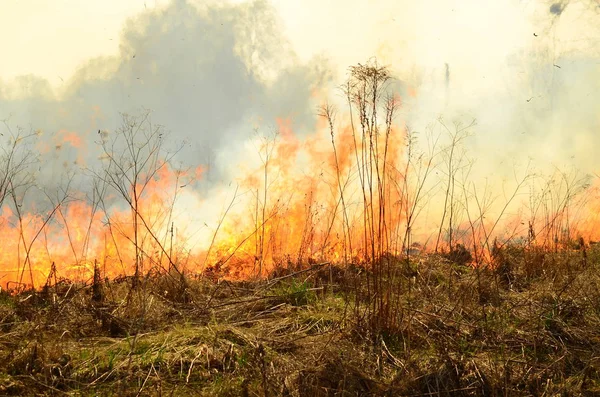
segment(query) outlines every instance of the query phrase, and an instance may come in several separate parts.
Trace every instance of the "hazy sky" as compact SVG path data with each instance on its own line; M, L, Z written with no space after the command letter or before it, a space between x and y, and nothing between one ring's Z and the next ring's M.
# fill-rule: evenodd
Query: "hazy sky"
M375 56L418 94L406 119L419 127L441 115L450 118L477 118L481 146L498 156L497 145L501 143L508 154L528 147L527 155L534 153L544 160L578 157L579 166L596 168L596 154L589 148L600 142L598 111L600 71L600 7L594 0L436 0L414 1L305 0L301 1L281 0L251 2L236 0L231 15L243 24L253 26L254 11L242 11L250 3L273 5L272 14L261 7L262 28L242 37L248 43L261 42L270 62L280 62L284 67L297 65L296 75L288 75L278 92L269 91L264 97L287 96L290 109L295 105L300 113L311 107L307 99L291 98L289 87L310 78L308 70L326 64L333 82L341 84L347 67ZM160 15L161 10L188 6L185 1L149 0L114 0L92 1L70 0L0 0L0 30L2 58L0 65L0 100L3 92L6 99L27 96L31 99L52 91L56 97L77 91L89 93L96 74L116 73L114 81L136 80L136 69L127 58L128 51L142 51L152 45L161 34L147 29L139 38L135 33L143 24L140 15ZM205 43L220 42L226 31L203 29ZM197 50L192 36L180 57L168 60L173 64L185 62L189 53ZM222 2L188 1L209 9L223 7ZM39 77L32 92L32 79L14 80L19 75L34 75ZM146 91L175 77L159 76L162 80L153 85L146 81ZM220 54L229 44L214 44L214 54ZM255 95L252 81L240 95ZM7 104L14 111L24 104L12 101ZM201 58L203 49L199 47L194 57ZM97 57L102 67L90 66ZM127 64L130 72L119 75ZM127 96L116 103L126 104ZM138 92L140 99L149 92ZM246 64L255 55L245 57ZM82 67L84 74L75 74Z
M593 12L586 18L587 1L561 2L570 3L552 29L548 30L556 16L549 12L552 2L543 1L441 0L412 1L316 0L272 0L273 4L279 13L285 34L300 58L307 59L316 54L325 53L343 68L374 55L398 69L418 66L441 67L448 62L455 70L478 79L489 72L489 67L502 69L508 57L517 55L521 51L530 51L551 45L555 56L577 49L598 54L598 29L593 28L598 16ZM0 0L0 35L2 39L2 64L0 68L0 78L7 80L19 75L32 73L47 78L56 86L73 74L76 68L92 57L118 54L121 34L126 19L142 12L163 7L168 0L114 0L92 1L68 0ZM244 3L244 0L235 0L230 3Z

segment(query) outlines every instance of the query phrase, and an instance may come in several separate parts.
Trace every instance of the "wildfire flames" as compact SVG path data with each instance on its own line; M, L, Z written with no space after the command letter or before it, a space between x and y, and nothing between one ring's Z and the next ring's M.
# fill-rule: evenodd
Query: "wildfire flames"
M324 106L313 134L298 136L287 119L277 120L278 133L269 137L257 137L249 143L247 159L231 165L237 170L234 188L212 188L213 197L202 197L193 187L203 176L204 165L186 171L173 166L173 155L162 151L163 133L133 119L125 120L123 129L111 134L98 130L99 168L83 167L92 187L79 192L70 187L56 197L48 195L49 207L38 211L35 205L23 205L33 183L30 164L18 162L19 146L26 137L15 137L4 154L0 230L0 283L7 288L41 287L50 277L89 281L97 267L105 278L174 270L192 273L212 272L231 278L263 277L275 267L326 261L338 263L367 263L384 254L401 255L419 250L451 250L459 244L473 252L475 262L488 262L494 241L566 248L580 236L587 241L600 237L594 229L598 208L595 191L586 179L563 171L543 178L527 169L510 184L482 185L469 180L474 164L460 148L471 129L458 127L439 133L413 134L396 115L402 98L380 94L389 78L383 68L371 66L354 69L347 91L349 111L336 113L332 107ZM60 131L58 145L69 145L80 153L94 152L76 132Z

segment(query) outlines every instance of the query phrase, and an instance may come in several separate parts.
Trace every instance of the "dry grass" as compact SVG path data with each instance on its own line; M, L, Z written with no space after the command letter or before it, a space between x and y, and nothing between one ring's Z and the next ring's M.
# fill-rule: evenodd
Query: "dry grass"
M177 278L167 275L147 277L139 288L133 290L128 279L103 283L94 287L63 282L39 292L0 295L0 395L141 395L174 396L199 395L247 396L478 395L486 396L527 395L598 395L600 385L600 252L590 248L585 263L579 250L552 253L513 247L503 250L503 265L496 271L459 265L441 256L420 257L408 271L402 263L402 282L394 328L373 337L354 306L367 274L359 269L343 269L333 266L314 266L295 273L281 269L268 280L250 282L212 281L206 278L187 279L184 291Z

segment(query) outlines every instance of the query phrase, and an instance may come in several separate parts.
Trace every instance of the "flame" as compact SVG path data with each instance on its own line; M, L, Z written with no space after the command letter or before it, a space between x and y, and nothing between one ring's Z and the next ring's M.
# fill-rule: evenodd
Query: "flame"
M173 219L172 202L174 193L193 175L199 173L199 168L190 173L172 169L163 163L155 176L144 185L136 185L137 192L141 192L136 208L121 204L109 204L103 200L110 201L110 196L92 203L83 198L71 201L65 200L43 213L22 213L13 210L7 205L3 205L0 217L0 240L4 242L0 257L0 280L5 287L10 284L40 286L45 284L53 266L58 276L76 280L90 280L96 266L100 267L107 278L133 274L136 261L142 264L140 271L147 271L151 268L168 269L176 260L182 248L170 241L169 221Z
M60 140L62 144L63 143L69 143L72 147L77 148L82 148L83 144L81 139L77 134L76 132L64 130L60 130L56 136L57 140Z
M488 259L492 239L524 237L531 243L545 244L564 237L561 233L584 236L588 240L600 240L600 233L597 228L600 205L597 182L582 194L563 188L544 194L535 207L515 200L509 212L478 211L465 191L458 218L452 226L439 223L443 196L424 198L417 196L421 168L426 162L422 155L412 159L408 149L408 131L400 122L364 141L349 120L333 128L321 118L313 133L302 137L295 134L291 119L281 118L277 121L278 135L271 137L255 137L248 145L248 158L237 162L237 193L227 199L224 187L211 189L212 196L201 196L194 183L203 177L206 167L201 164L187 171L173 168L164 158L152 174L142 174L137 183L122 191L96 196L75 191L44 210L22 212L20 204L5 199L0 211L0 284L5 287L43 286L56 269L55 276L84 281L90 280L97 266L106 277L169 271L202 272L214 268L226 277L245 278L265 275L276 266L324 261L339 263L361 262L388 253L399 255L417 240L427 247L444 228L444 236L451 228L455 241L480 251L482 260ZM70 144L75 150L86 151L82 138L73 131L60 130L53 142ZM410 223L416 213L431 212L425 221ZM373 154L373 146L386 149ZM450 244L444 238L441 247Z

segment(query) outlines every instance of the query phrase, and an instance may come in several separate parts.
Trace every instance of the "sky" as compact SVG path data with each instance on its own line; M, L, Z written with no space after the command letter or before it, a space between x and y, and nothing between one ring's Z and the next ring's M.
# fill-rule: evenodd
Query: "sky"
M508 1L474 0L379 1L337 0L272 1L122 0L87 1L67 0L0 0L0 29L2 60L0 67L0 119L45 130L92 131L96 128L114 128L117 113L140 107L156 110L158 120L183 140L193 135L194 147L224 148L223 139L214 136L236 137L240 129L250 130L250 119L273 124L276 117L293 117L297 130L311 129L314 123L314 90L343 83L347 67L374 57L417 95L403 110L404 121L419 130L439 118L464 122L477 119L475 150L488 154L487 172L502 162L516 158L532 158L544 165L569 161L589 173L600 167L593 146L600 143L598 111L600 75L600 6L594 0L512 0ZM102 123L88 121L100 110ZM220 98L211 98L208 93L225 92ZM59 120L48 115L52 112L63 114ZM201 114L204 127L196 129ZM228 105L227 115L220 110ZM197 112L199 106L208 113Z
M272 4L279 15L282 30L297 54L304 60L324 52L343 68L375 55L401 69L413 66L432 67L447 63L454 65L466 74L476 73L476 77L491 66L495 67L517 52L549 47L555 57L578 50L598 54L598 27L594 28L598 10L592 8L594 1L563 1L565 10L558 16L549 11L554 2L542 1L447 1L431 0L419 2L408 1L312 0L297 2L286 0L272 0ZM158 10L170 3L166 0L107 0L103 2L67 0L29 0L15 1L3 0L0 4L0 33L3 39L3 62L0 75L5 81L25 73L39 75L58 85L90 58L118 54L121 34L127 19L149 10ZM243 0L229 0L230 4L244 4Z
M556 16L549 12L552 2L542 1L365 1L349 0L303 1L273 0L272 4L280 15L282 27L296 52L304 59L325 52L341 65L350 65L374 55L403 63L397 67L414 64L429 67L446 63L464 66L467 73L494 65L516 51L530 49L534 41L547 43L547 39L554 40L556 54L578 48L584 50L598 44L598 30L592 27L597 15L583 2L571 1L552 30L547 30ZM48 79L56 85L69 76L80 66L92 57L118 54L120 42L119 37L127 19L145 11L159 9L168 4L168 0L108 0L100 2L91 1L59 0L51 2L43 0L29 0L15 1L3 0L0 4L0 35L10 40L3 40L3 63L0 75L5 80L24 74L35 74ZM240 4L246 1L236 0L229 3ZM590 13L589 18L582 18L582 13ZM538 30L538 38L532 35Z

